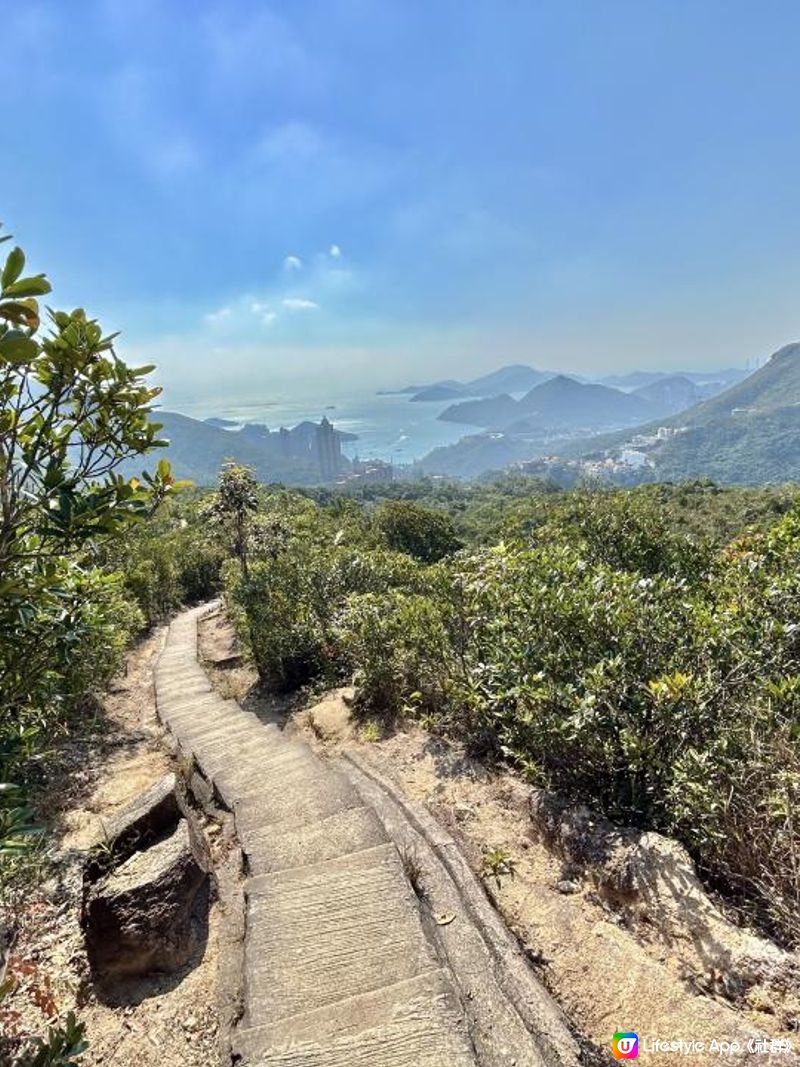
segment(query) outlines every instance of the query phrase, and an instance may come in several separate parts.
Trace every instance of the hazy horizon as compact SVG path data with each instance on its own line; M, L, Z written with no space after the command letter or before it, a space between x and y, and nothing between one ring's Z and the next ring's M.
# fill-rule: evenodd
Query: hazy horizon
M324 385L385 388L449 377L470 378L510 362L590 376L641 369L708 369L752 365L800 334L796 169L800 156L793 54L800 9L781 0L765 9L742 2L615 4L485 2L425 4L415 0L297 0L293 3L200 0L191 11L149 0L92 0L80 5L44 0L20 8L3 2L5 147L15 166L0 170L0 217L28 252L32 269L49 271L57 306L83 305L122 337L119 351L133 363L155 362L166 392L196 396Z

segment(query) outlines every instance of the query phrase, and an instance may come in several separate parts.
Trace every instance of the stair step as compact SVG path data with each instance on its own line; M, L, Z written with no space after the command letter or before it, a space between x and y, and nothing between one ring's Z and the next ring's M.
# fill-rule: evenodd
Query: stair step
M255 750L262 744L261 739L255 736L251 727L233 727L223 734L215 735L213 739L206 742L195 742L179 733L178 738L179 746L186 755L194 757L198 763L202 763L207 775L213 775L220 769L230 765L231 761L242 762L245 753Z
M174 680L156 684L156 693L159 700L172 700L177 702L181 700L190 700L204 693L212 693L212 687L207 679L199 677L182 681Z
M170 722L181 735L182 740L189 746L201 745L212 746L215 741L224 739L229 733L248 730L255 735L262 729L258 722L234 710L227 711L223 709L218 715L197 715L180 719L171 718Z
M285 829L280 826L271 826L251 834L245 852L250 874L254 876L317 863L340 857L385 843L388 839L382 824L372 811L364 807L355 807L332 815L320 821L303 826Z
M158 680L166 681L170 679L182 680L188 677L199 676L205 676L205 672L197 661L186 661L185 656L181 656L170 661L159 661L154 670L154 677Z
M229 702L223 700L218 694L211 692L189 700L172 700L160 708L161 716L177 729L186 731L218 728L222 728L237 716L238 709Z
M182 711L191 711L212 705L221 706L225 703L211 688L203 689L199 688L189 693L181 692L170 693L160 690L156 690L156 703L159 714L164 718L172 718Z
M203 611L193 609L174 619L153 674L158 714L185 754L192 756L220 798L233 811L239 843L245 852L249 875L245 887L247 917L244 952L244 1020L236 1030L234 1055L250 1067L476 1067L461 1003L424 932L419 907L398 854L377 814L366 805L350 780L306 746L215 692L198 658L197 622Z
M246 883L248 932L245 955L245 983L249 1026L273 1022L381 988L389 975L396 982L438 969L434 953L423 932L417 904L394 845L384 844L352 855L308 866L252 878Z
M229 728L234 717L213 694L208 694L198 700L193 704L174 712L169 708L160 708L159 712L163 722L168 726L171 732L187 740L194 730L222 729Z
M319 774L321 770L310 752L287 741L266 744L255 739L252 745L244 745L237 759L230 750L217 749L207 761L217 785L224 789L238 791L238 796L246 796L270 787L278 780L287 783L290 778L301 773Z
M390 985L278 1023L238 1029L234 1050L252 1067L364 1067L474 1067L474 1061L461 1010L451 984L441 969L415 978Z
M285 824L299 827L351 808L363 806L354 787L339 773L324 773L321 769L319 773L294 776L294 780L266 782L256 792L242 796L235 804L234 811L237 833L241 842L247 845L251 835L267 826Z

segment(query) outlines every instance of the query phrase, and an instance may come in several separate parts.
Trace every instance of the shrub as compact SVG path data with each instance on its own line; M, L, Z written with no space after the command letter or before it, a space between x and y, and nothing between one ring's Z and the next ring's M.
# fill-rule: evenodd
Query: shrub
M427 715L440 713L446 705L448 684L447 661L451 653L441 610L431 598L420 594L391 591L386 593L367 593L350 597L340 620L338 638L349 661L356 666L354 679L358 687L356 707L364 715L381 717L390 721L405 710Z
M160 623L183 605L200 602L215 595L221 589L221 569L224 558L224 550L204 522L198 507L174 506L167 503L150 520L135 527L123 541L112 546L103 559L106 569L119 571L123 576L126 589L138 605L148 626Z
M143 625L143 618L137 607L124 594L122 578L95 570L84 571L76 566L62 564L58 602L44 600L16 620L4 614L0 631L0 672L14 698L13 709L0 718L0 782L19 772L17 764L25 761L84 709L92 695L100 692L122 665L124 651L132 635Z
M407 554L425 563L435 562L457 551L462 545L456 534L453 522L446 513L427 508L411 501L386 501L378 510L375 522L388 547Z
M37 732L64 721L85 693L103 684L118 662L121 645L135 620L115 581L103 578L95 568L100 546L148 515L175 486L168 463L162 460L154 473L127 480L118 474L119 464L158 445L158 424L150 422L151 405L159 392L143 380L152 367L130 368L114 353L113 340L82 310L48 312L49 330L42 331L37 298L51 290L43 274L26 276L23 250L12 248L0 272L0 494L3 504L0 545L0 760L8 771L15 753L31 753Z

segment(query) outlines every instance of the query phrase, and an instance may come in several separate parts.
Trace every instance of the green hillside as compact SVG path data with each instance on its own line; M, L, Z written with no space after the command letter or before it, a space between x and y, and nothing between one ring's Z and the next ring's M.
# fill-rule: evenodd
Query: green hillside
M636 435L650 436L661 426L683 430L679 434L645 449L653 464L644 475L652 480L676 480L695 477L708 477L723 482L744 484L800 480L800 343L792 343L781 348L756 372L723 392L676 415L641 426L632 431L604 435L563 447L562 455L586 457L616 452Z
M695 477L706 477L722 483L737 484L766 484L800 480L800 408L793 406L766 412L756 411L751 414L717 419L694 427L658 447L656 474L659 480L675 481Z
M764 410L788 407L800 403L800 341L786 345L773 354L767 363L747 378L707 401L697 405L671 421L691 425L707 424L730 416L733 410L753 408Z

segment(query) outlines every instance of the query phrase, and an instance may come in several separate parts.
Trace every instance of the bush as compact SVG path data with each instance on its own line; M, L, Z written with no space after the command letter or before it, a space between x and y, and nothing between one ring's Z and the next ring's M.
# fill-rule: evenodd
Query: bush
M112 546L105 558L105 568L121 572L126 588L138 605L148 626L156 625L186 604L198 603L216 595L221 587L221 570L225 552L204 522L198 504L193 507L166 504L149 521L134 528L124 542Z
M356 665L354 680L357 686L356 708L363 714L391 721L404 711L429 716L439 713L446 707L448 696L447 660L450 652L447 634L441 612L435 602L428 596L394 591L386 593L368 593L350 597L340 621L338 637L349 662Z
M60 572L60 594L56 603L46 599L20 617L7 612L0 613L0 674L5 679L9 701L0 720L0 781L8 781L18 768L80 713L95 694L100 693L122 664L124 652L131 637L143 626L143 617L135 604L125 596L121 576L95 570L85 571L73 565L62 564Z
M454 524L447 514L424 507L414 502L398 500L385 502L377 511L376 524L388 547L396 551L403 552L425 563L435 562L457 551L462 545L456 534Z
M0 758L6 774L17 757L33 751L37 735L63 723L86 695L104 683L117 667L123 643L139 620L121 593L118 580L102 576L95 565L102 546L149 515L175 486L168 463L162 459L154 473L127 480L118 474L120 464L158 445L158 425L149 419L158 392L144 382L150 367L130 368L114 354L113 341L83 310L48 312L48 329L43 331L37 298L51 291L44 274L26 276L23 250L14 247L0 270L0 494L3 504L0 543Z

